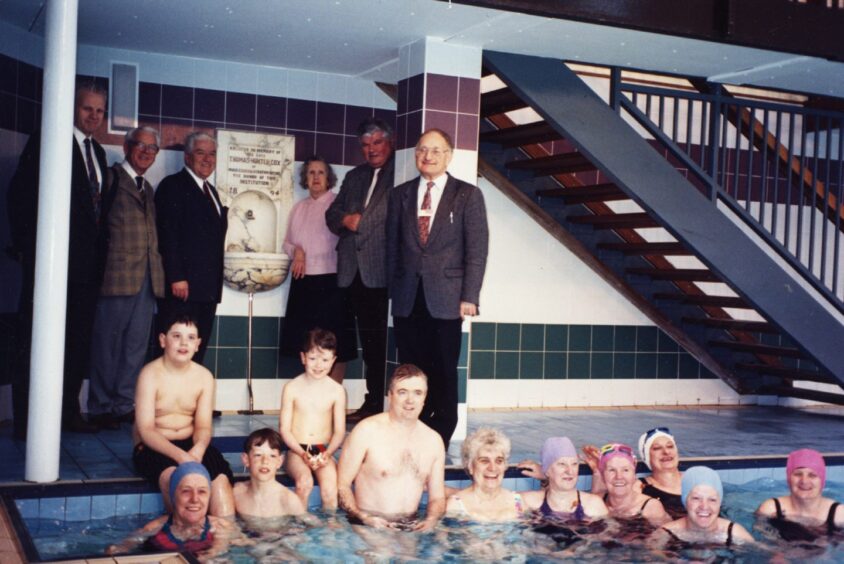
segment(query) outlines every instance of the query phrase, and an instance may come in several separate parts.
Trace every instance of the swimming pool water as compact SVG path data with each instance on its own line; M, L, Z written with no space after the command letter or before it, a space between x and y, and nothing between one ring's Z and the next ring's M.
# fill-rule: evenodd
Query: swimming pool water
M445 519L435 531L425 534L386 531L349 525L344 515L322 515L317 512L318 526L287 519L275 524L274 530L247 533L247 546L235 546L220 561L242 564L271 561L363 562L376 561L473 562L550 562L569 557L581 561L648 562L680 558L705 560L721 558L746 562L768 562L775 553L793 561L844 562L844 536L817 551L790 551L788 547L767 545L765 549L719 549L670 555L655 554L641 547L619 546L596 535L584 535L561 553L563 547L546 534L535 532L529 523L482 525ZM103 554L108 545L121 541L133 531L159 515L155 514L136 514L88 521L68 522L45 519L25 519L26 523L41 558L46 560ZM755 509L763 500L787 492L785 481L763 478L738 486L725 483L725 502L721 515L741 523L759 540L762 535L753 530ZM844 484L828 483L825 492L827 497L844 500Z

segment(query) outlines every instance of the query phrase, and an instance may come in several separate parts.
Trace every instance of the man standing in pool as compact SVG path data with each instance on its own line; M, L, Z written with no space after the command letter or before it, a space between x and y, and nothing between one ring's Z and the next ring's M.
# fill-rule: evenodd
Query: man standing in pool
M192 360L200 344L197 325L193 318L186 314L170 319L158 338L164 355L147 364L139 375L136 392L133 463L137 472L151 482L159 486L167 508L171 508L172 500L168 497L171 477L179 464L187 462L199 462L207 469L210 476L210 514L219 517L234 515L235 509L231 483L233 479L232 471L220 452L210 444L212 433L212 413L215 389L214 378L208 370Z
M444 445L439 435L418 419L428 390L426 375L414 365L404 364L395 370L389 385L389 410L362 420L352 431L343 447L338 470L338 489L340 506L347 511L351 520L374 527L421 531L432 530L445 511L444 479ZM416 517L422 494L426 487L428 494L426 518L420 521Z

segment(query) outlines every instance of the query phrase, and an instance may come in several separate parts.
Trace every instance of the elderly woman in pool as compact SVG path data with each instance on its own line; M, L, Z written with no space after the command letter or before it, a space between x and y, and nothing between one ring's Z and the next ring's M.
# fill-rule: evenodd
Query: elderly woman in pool
M651 471L652 475L638 479L642 490L645 495L659 499L667 512L674 520L686 514L680 494L682 474L679 470L679 457L675 439L667 427L656 427L642 434L638 442L638 450L640 458ZM603 493L606 488L597 470L600 457L599 448L588 444L583 449L586 461L592 469L594 478L592 484L592 492L598 494Z
M598 469L606 487L606 492L604 500L610 515L621 522L633 523L645 521L653 527L658 527L671 520L660 501L641 492L636 476L636 459L630 446L618 443L610 443L601 448L601 454L598 464Z
M472 479L472 485L450 496L447 501L447 515L477 521L497 522L514 520L520 517L524 511L524 505L520 495L501 486L507 466L511 447L510 440L502 433L495 429L482 427L467 437L462 446L461 452L464 468Z
M544 442L540 452L541 467L542 475L549 481L546 490L524 492L522 496L527 508L538 512L547 519L567 521L580 521L605 517L609 512L599 496L576 490L579 470L579 461L575 447L568 437L551 437Z
M844 507L833 499L822 496L826 477L825 461L820 453L811 449L800 449L789 454L786 466L786 475L790 493L785 496L777 497L764 501L756 511L758 517L771 519L771 522L785 540L815 540L824 529L828 535L844 527Z
M129 551L141 545L147 551L159 551L188 552L205 558L225 551L234 528L229 520L208 515L208 510L210 495L210 477L204 466L197 462L186 462L179 465L171 477L169 494L173 504L173 511L171 515L165 515L150 522L128 539L117 545L110 546L107 550L107 554L118 554Z
M753 542L753 538L745 528L739 524L720 517L720 510L723 497L723 488L719 475L712 469L702 466L695 466L687 470L682 479L681 494L686 510L686 515L665 525L653 535L659 544L668 545L673 543L686 544L722 544L727 547L748 542Z

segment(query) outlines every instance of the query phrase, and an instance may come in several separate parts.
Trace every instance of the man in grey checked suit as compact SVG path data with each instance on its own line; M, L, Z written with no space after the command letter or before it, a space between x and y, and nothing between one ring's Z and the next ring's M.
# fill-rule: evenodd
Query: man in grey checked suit
M326 213L326 222L329 229L339 237L337 274L339 287L348 289L348 296L356 321L366 369L367 393L362 408L348 417L353 420L382 412L385 393L386 346L388 305L385 250L385 225L387 210L388 192L394 183L394 165L391 127L385 121L375 118L367 118L358 127L358 137L366 163L347 172L338 195Z
M453 154L453 143L446 132L430 128L419 140L414 153L420 176L393 189L390 194L387 224L387 250L388 278L399 362L417 364L429 378L428 394L420 419L440 434L447 449L458 420L458 364L461 346L462 318L478 315L479 296L484 276L488 249L488 227L483 195L477 187L452 177L446 171Z
M133 422L135 384L146 357L156 299L164 296L164 271L159 253L153 188L143 176L153 164L159 149L159 135L153 128L145 127L128 131L123 144L125 160L108 170L106 194L103 199L102 216L104 235L104 264L103 277L95 314L91 354L92 367L88 403L89 416L92 422L106 429L119 429L119 422Z

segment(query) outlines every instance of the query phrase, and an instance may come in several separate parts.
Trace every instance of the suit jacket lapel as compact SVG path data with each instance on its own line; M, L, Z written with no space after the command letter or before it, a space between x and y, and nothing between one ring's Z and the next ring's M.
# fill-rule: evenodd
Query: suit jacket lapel
M449 216L452 213L454 208L453 204L458 192L457 187L457 181L449 174L434 217L433 224L429 233L428 242L429 246L442 229L445 222L450 219Z
M115 169L118 169L118 174L122 175L122 181L119 181L117 185L117 189L127 191L133 199L137 200L141 205L145 205L146 188L144 188L144 195L137 189L137 184L134 177L129 174L123 167L121 164L115 165ZM145 186L147 184L145 180L144 182Z

